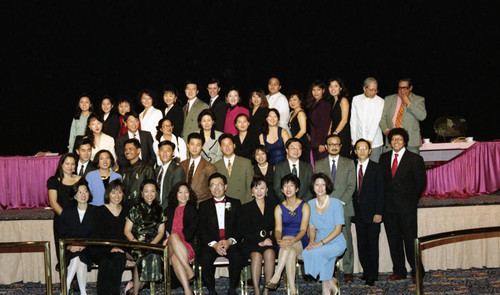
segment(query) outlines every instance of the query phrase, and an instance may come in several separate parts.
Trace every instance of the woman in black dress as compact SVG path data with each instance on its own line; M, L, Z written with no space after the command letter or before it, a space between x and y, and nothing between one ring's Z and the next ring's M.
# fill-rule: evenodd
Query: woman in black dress
M274 211L276 204L267 197L268 187L265 176L255 175L251 184L252 194L254 200L242 206L241 215L241 219L243 240L241 248L245 259L251 258L251 268L254 294L261 295L260 285L262 262L264 265L264 271L265 283L270 280L274 272L276 242L273 235L274 225ZM269 290L265 288L263 293L267 295Z
M273 187L274 171L274 166L268 162L269 157L270 153L268 149L265 145L256 145L254 152L254 175L260 175L265 177L268 187ZM278 200L275 194L273 189L268 190L268 198L277 204Z
M252 142L258 142L259 135L261 134L264 125L269 111L269 104L265 94L262 89L258 89L251 92L251 96L249 104L250 110L250 125L248 131Z
M127 241L124 232L126 213L121 204L123 199L123 189L121 180L117 179L110 182L107 187L104 194L104 205L97 207L94 217L94 230L93 237L97 239L112 240L120 240ZM123 249L118 247L103 246L98 247L94 250L93 261L99 265L97 281L97 294L101 295L116 294L120 294L120 287L122 274L125 268L127 258Z
M342 144L340 152L341 156L350 158L352 149L351 142L351 136L349 120L350 110L350 105L348 100L349 94L348 90L345 86L343 81L339 78L331 78L328 82L328 87L329 93L332 98L333 105L330 114L331 122L329 132L328 134L335 134L340 137Z
M76 154L71 153L67 153L60 158L55 174L47 180L47 184L49 201L51 207L54 212L53 221L53 230L57 261L56 270L59 270L59 244L60 222L60 216L63 210L68 207L71 203L72 198L70 196L71 187L80 180L81 176L74 174L76 166L77 158Z
M103 128L103 132L111 136L116 140L120 129L120 122L117 114L114 109L114 103L113 99L109 96L104 96L101 101L101 106L100 115L103 119L105 124L105 128Z
M255 142L249 135L248 129L250 124L249 117L245 114L239 114L234 121L235 125L238 130L238 134L233 137L234 143L236 146L234 153L237 155L251 160L253 155Z
M288 125L291 132L291 136L300 140L302 145L302 152L300 160L310 163L310 153L311 145L309 140L307 136L307 116L303 108L303 94L295 92L290 95L288 100L290 108L292 111L289 121Z
M87 203L93 200L86 180L82 180L73 185L70 195L77 202L61 212L61 217L60 234L61 238L91 238L94 229L93 218L95 207ZM86 295L86 282L88 273L91 269L92 262L90 256L89 248L83 245L74 244L66 245L66 264L68 265L66 283L66 288L68 293L73 279L76 274L81 295Z
M180 137L183 129L184 121L184 113L181 106L177 103L178 93L177 89L170 85L167 85L163 91L163 97L166 107L163 111L164 115L164 118L169 119L172 124L175 128L174 127L173 133L176 137Z

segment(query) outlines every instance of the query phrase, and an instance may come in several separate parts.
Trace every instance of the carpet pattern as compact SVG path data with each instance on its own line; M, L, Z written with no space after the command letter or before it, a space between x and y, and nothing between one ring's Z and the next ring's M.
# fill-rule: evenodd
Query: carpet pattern
M428 271L424 280L424 288L425 294L500 294L500 268L474 268L465 270L460 269L450 270ZM342 294L415 294L416 290L411 279L407 279L391 282L387 281L388 274L382 274L373 287L366 286L356 275L353 283L347 284L341 282L341 288ZM38 283L15 283L8 285L0 285L0 294L16 295L23 294L45 294L45 285ZM299 290L300 294L321 294L321 284L314 282L306 282L301 279L299 281ZM222 295L227 293L228 283L228 278L219 278L216 283L217 292ZM96 287L95 283L88 283L87 290L87 294L96 294ZM271 294L282 295L287 294L282 284L279 289ZM53 294L60 294L60 283L53 285ZM182 288L172 289L172 294L183 294ZM150 294L149 290L143 290L140 294ZM253 290L249 286L249 293L253 295ZM155 294L163 294L160 290Z

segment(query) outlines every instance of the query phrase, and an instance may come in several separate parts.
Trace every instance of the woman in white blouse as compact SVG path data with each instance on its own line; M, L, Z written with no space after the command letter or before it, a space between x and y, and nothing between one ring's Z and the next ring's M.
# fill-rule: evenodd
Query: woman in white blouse
M163 141L168 140L175 144L176 147L174 153L174 157L180 161L187 159L187 148L186 144L182 138L178 137L173 134L175 127L172 123L169 118L164 118L159 121L157 128L158 130L153 147L155 154L158 155L158 144ZM161 164L161 160L157 156L157 161L160 166Z
M142 131L149 131L154 139L157 132L156 126L157 128L158 122L164 117L161 111L153 106L155 103L155 96L153 92L149 90L144 90L139 93L139 100L144 109L139 115L140 118L141 128Z
M91 160L93 160L98 151L103 150L109 150L116 159L115 148L115 143L113 138L107 134L103 133L103 122L102 118L97 114L93 113L89 115L87 127L85 132L85 136L89 138L93 144L92 145Z

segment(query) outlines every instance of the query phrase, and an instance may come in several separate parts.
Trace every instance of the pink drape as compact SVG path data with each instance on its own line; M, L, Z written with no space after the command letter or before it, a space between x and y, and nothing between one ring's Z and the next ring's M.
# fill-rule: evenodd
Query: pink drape
M0 157L0 209L43 208L49 206L47 186L47 179L55 173L60 156L28 157L16 156L10 157Z
M448 198L466 198L483 194L491 193L500 189L500 140L489 142L478 142L462 153L447 163L441 166L427 170L427 186L423 196L430 196L441 199Z

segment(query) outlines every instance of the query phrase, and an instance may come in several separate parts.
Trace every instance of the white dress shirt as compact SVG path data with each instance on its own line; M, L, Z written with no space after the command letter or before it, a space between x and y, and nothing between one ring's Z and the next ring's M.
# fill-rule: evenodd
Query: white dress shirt
M191 158L188 169L188 172L190 168L193 162L194 162L194 168L193 175L194 175L199 164L201 159L201 154L199 157L195 159Z
M356 169L357 185L358 189L359 187L359 173L360 165L362 165L362 172L363 176L365 175L367 167L369 163L369 158L368 158L363 162L358 161Z
M397 161L398 165L398 167L404 154L406 149L405 148L404 146L400 151L396 153L397 152L392 151L391 162L391 168L395 157L395 154L398 154Z
M82 163L79 161L78 160L77 174L80 175L80 170L83 169L82 174L82 176L86 168L90 161L85 162L87 163Z
M159 120L163 119L163 115L161 111L153 107L150 107L143 118L144 111L139 114L140 121L141 123L141 130L150 132L153 138L155 138L157 133L157 129L156 128L158 125Z
M280 92L277 93L271 96L269 94L266 96L268 100L269 104L269 108L273 108L277 109L280 115L280 119L278 123L278 125L289 132L288 123L290 114L289 109L288 101L285 95L284 95Z
M359 139L362 138L372 142L372 148L382 147L383 143L382 132L379 125L383 113L384 101L381 97L377 96L368 99L363 93L354 97L352 103L350 124L352 141L355 142Z
M227 168L229 172L228 165L228 161L230 161L231 162L232 170L235 168L234 165L235 154L233 154L230 158L226 158L225 156L223 157L224 163L226 167L226 170Z
M295 161L297 162L293 162L289 159L287 159L288 163L289 163L289 167L291 172L293 171L293 165L297 166L296 167L297 173L297 177L299 177L299 162L301 161L297 160Z

